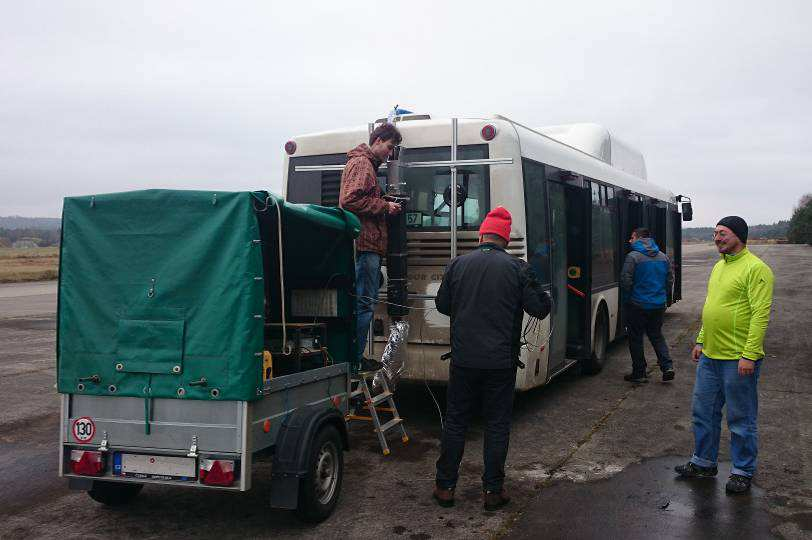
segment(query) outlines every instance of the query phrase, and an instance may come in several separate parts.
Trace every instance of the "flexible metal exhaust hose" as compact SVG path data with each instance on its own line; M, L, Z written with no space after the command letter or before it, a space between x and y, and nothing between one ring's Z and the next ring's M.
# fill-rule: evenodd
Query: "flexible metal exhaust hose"
M394 392L396 386L401 374L405 371L406 365L406 353L404 345L408 339L409 325L407 321L401 320L391 323L389 337L381 358L383 366L374 376L373 381L373 389L377 391L381 390L383 385L381 380L385 377L390 391Z

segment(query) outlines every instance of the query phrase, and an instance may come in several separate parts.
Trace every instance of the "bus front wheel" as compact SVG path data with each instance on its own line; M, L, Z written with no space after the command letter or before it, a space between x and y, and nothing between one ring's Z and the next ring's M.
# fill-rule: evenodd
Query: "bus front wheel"
M595 374L601 371L606 361L608 341L608 319L605 308L601 306L598 311L596 320L592 351L591 355L586 359L582 361L582 372L586 374Z

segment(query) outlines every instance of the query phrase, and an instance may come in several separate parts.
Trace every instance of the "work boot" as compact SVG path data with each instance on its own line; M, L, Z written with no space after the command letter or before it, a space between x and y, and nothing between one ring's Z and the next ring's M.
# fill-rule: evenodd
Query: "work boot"
M446 508L452 507L454 504L454 489L452 488L447 489L435 486L432 496L439 506Z
M359 372L377 371L383 367L382 363L374 359L362 358L360 367Z
M672 381L675 377L675 372L673 368L668 368L670 369L665 370L662 375L662 380L663 382L667 382Z
M639 375L633 374L635 373L632 373L624 375L624 380L630 382L637 384L646 383L648 382L647 374Z
M504 490L498 491L499 492L486 490L484 493L484 508L488 511L495 511L507 505L510 501L510 497L504 494Z
M353 415L363 417L370 417L370 413L363 400L363 396L361 396L361 401L354 404Z
M746 476L735 474L731 474L727 483L726 484L726 492L732 494L740 494L749 491L751 484L751 478Z
M690 461L684 465L676 466L674 470L677 472L680 477L687 478L711 478L716 476L718 471L717 466L709 467L703 467L696 465Z

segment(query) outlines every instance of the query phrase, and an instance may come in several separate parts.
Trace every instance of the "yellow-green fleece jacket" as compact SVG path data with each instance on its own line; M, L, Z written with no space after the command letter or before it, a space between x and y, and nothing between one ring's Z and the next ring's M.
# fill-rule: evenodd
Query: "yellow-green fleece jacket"
M762 260L745 248L735 255L723 255L711 271L706 299L702 313L702 327L696 340L697 344L702 344L704 356L717 360L737 360L741 358L758 360L764 357L763 343L768 323L773 292L774 278L772 271Z

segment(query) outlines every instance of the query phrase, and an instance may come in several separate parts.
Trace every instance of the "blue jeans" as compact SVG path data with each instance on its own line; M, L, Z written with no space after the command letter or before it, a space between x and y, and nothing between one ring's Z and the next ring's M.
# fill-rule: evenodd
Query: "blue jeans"
M645 360L643 338L647 334L654 349L661 371L665 372L673 368L673 364L666 341L662 333L663 316L665 308L647 310L630 303L626 305L628 325L628 341L630 353L632 360L632 375L638 377L645 376L647 364Z
M358 355L356 368L359 366L366 346L370 323L372 319L374 306L376 302L380 285L380 278L381 256L373 252L362 251L358 253L356 259L356 286L357 302L356 306L357 320L357 335Z
M756 470L758 448L757 419L758 402L757 385L761 364L758 360L752 375L744 376L738 375L738 360L716 360L708 358L703 354L698 363L692 403L695 447L691 462L702 467L716 466L720 439L722 411L723 406L727 406L727 422L731 437L732 474L752 477Z

